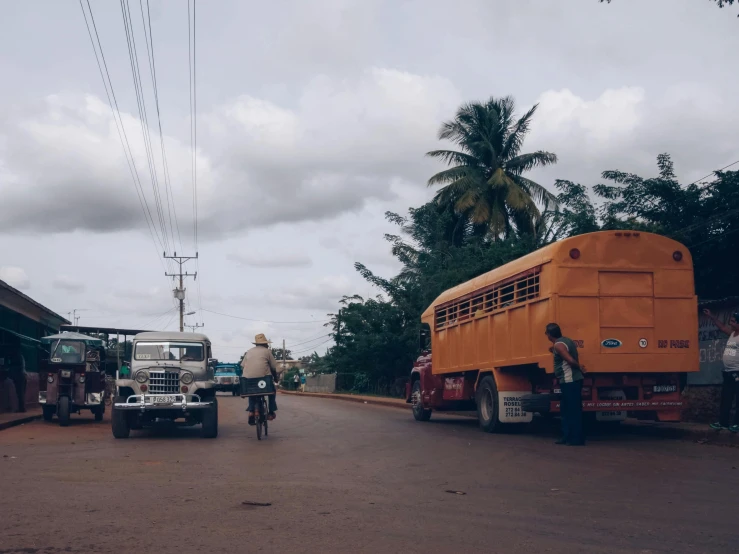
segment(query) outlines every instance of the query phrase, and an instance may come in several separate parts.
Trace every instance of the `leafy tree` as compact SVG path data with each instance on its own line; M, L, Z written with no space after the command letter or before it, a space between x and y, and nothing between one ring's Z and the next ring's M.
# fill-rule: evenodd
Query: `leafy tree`
M658 175L648 178L616 170L604 171L601 177L608 182L596 185L593 189L598 203L597 208L588 196L586 187L567 181L558 181L560 209L545 213L543 218L546 222L539 237L540 244L595 230L621 229L640 230L664 235L679 241L689 249L693 258L697 295L712 299L735 295L733 267L726 261L734 259L734 238L739 231L739 171L716 171L713 180L682 185L677 180L672 159L667 153L657 156Z
M439 140L448 140L458 146L459 150L436 150L426 153L430 157L441 160L451 167L429 178L428 186L442 185L435 198L436 202L443 207L451 207L473 225L478 233L509 237L513 231L531 234L540 215L537 202L546 208L556 203L556 198L542 186L523 175L531 169L556 163L556 154L541 151L521 155L521 149L537 107L536 105L517 120L514 115L515 103L511 96L499 99L491 98L485 103L474 102L465 104L459 108L453 120L443 123L438 134Z
M273 356L278 360L282 360L283 358L283 349L281 348L273 347L271 348ZM291 352L289 349L285 349L284 354L284 359L288 360L292 359L291 356Z
M735 0L709 0L709 2L713 2L716 3L719 8L722 8L726 6L731 6L734 4ZM611 0L599 0L601 4L602 3L606 2L607 3L611 3ZM739 0L737 0L737 3L739 3Z

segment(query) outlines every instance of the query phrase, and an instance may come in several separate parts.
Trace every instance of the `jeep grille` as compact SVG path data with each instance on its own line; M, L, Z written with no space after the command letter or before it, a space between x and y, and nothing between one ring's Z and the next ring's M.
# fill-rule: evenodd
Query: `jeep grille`
M179 393L180 382L178 372L164 371L149 371L149 394L175 394Z

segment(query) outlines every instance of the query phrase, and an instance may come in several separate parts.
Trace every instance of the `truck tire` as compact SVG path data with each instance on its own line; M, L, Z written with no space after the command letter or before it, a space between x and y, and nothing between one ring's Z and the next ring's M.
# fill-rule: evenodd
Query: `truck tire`
M128 418L128 412L124 410L114 408L112 408L111 420L112 432L114 437L118 439L124 439L129 437L130 433L130 428ZM116 397L115 401L116 403L125 401L123 397Z
M57 415L59 422L60 426L65 427L69 425L70 419L71 402L70 397L64 396L59 399L57 410Z
M46 405L42 407L43 415L43 419L48 422L52 421L54 413L55 413L55 408L52 406L46 406Z
M202 434L203 438L216 438L218 435L218 409L217 400L214 395L212 399L212 406L204 411L202 421Z
M417 400L412 405L412 409L414 417L417 421L429 421L432 411L423 407L421 395L422 393L420 379L414 382L411 394L411 398L417 397Z
M487 433L500 432L504 426L499 419L499 407L497 386L493 377L489 375L481 379L476 392L476 401L479 426Z

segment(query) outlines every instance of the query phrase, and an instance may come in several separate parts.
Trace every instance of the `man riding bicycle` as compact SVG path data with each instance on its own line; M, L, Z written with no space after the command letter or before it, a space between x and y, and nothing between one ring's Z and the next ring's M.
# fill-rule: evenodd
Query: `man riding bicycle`
M269 342L264 334L259 334L255 337L254 348L247 351L242 360L241 365L243 369L243 378L247 379L264 377L271 374L276 385L279 380L276 367L276 362L269 346ZM276 402L276 393L268 395L268 421L275 420L277 407ZM255 417L256 401L257 397L253 396L248 396L248 419L249 425L255 425Z

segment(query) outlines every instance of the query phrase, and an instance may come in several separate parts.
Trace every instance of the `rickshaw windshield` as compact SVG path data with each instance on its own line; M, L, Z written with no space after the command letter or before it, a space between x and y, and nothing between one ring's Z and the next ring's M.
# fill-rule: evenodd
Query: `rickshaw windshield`
M140 342L135 345L134 360L179 361L203 361L205 349L203 343L177 342Z
M82 341L66 340L61 339L53 343L50 354L50 363L81 363L85 361L85 345Z

